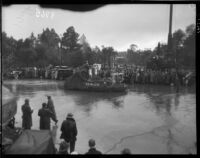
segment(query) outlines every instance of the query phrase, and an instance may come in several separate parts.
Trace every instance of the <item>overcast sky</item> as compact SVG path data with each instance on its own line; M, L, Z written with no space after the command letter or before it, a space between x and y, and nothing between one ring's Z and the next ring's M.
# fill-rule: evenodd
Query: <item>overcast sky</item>
M90 12L75 12L57 9L45 9L41 8L37 5L15 5L8 7L2 7L2 30L6 32L8 36L12 36L17 39L29 37L32 31L36 35L42 32L43 28L54 28L59 35L63 34L69 26L74 26L75 30L81 35L84 33L91 47L97 46L101 47L102 45L107 46L113 46L115 50L122 51L127 50L131 44L137 44L139 49L152 49L156 46L158 42L166 43L169 29L169 4L129 4L125 5L119 4L117 5L109 5ZM196 6L189 4L177 4L173 6L173 21L172 32L180 28L185 30L186 26L196 22ZM43 11L47 16L43 16Z

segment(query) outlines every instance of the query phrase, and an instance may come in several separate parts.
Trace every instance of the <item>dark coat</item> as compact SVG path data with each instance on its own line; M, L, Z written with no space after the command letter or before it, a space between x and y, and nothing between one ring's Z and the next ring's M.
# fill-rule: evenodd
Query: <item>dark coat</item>
M69 142L76 141L76 137L78 132L77 131L76 123L74 119L72 118L66 118L68 119L64 120L61 126L61 133L62 131L60 138L63 139L61 138L65 139L66 142Z
M48 109L54 114L55 120L57 119L55 109L54 104L52 99L48 99L47 106Z
M28 104L26 104L22 105L22 109L21 107L22 113L22 127L25 129L30 129L32 125L32 114L33 112Z
M40 129L43 130L50 130L50 118L53 118L53 114L50 110L46 108L43 108L38 111L38 116L40 116Z
M99 151L95 149L97 148L90 148L86 154L103 154Z

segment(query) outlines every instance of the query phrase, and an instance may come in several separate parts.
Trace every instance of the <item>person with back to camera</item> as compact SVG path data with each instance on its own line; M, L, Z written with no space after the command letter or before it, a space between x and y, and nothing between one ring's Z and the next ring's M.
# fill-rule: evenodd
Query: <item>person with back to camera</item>
M47 105L47 107L54 115L53 114L54 120L57 120L57 118L54 105L53 101L51 97L52 96L47 96L48 100Z
M90 148L87 153L84 154L103 154L95 148L95 140L94 139L90 139L88 143L88 144Z
M29 104L29 99L25 99L25 101L24 106L23 104L21 108L22 112L22 115L23 113L22 118L22 127L25 129L31 129L32 125L32 116L33 110L31 110L31 108Z
M42 103L42 107L40 110L39 108L38 115L40 118L40 130L50 130L51 128L50 129L50 125L51 121L50 123L50 117L55 123L56 125L57 121L58 120L55 120L54 114L47 108L47 104L46 103Z
M74 120L73 115L72 113L68 113L66 120L63 121L61 127L61 132L62 132L60 137L61 139L63 138L66 142L70 144L70 153L72 153L75 149L75 145L77 133L78 133L75 118Z

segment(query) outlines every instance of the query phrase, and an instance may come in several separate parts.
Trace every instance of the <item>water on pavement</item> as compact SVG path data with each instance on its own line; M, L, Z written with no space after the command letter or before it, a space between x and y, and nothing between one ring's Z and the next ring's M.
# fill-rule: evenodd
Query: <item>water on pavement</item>
M17 99L18 108L16 118L17 126L21 126L22 122L21 115L22 117L21 107L24 102L25 98L29 98L31 107L34 111L32 115L33 119L33 125L32 129L39 129L39 122L38 111L41 107L43 102L47 102L47 95L52 96L54 103L58 119L58 126L56 143L59 144L60 140L60 126L63 120L65 119L68 112L72 112L77 123L78 133L76 145L76 150L83 155L88 149L88 140L93 137L96 141L96 148L106 154L120 154L121 150L125 148L129 148L133 154L181 154L196 153L196 149L195 145L196 139L196 93L194 89L182 88L178 94L175 93L174 87L149 85L134 85L130 87L128 93L113 93L85 92L64 90L62 81L32 80L19 80L15 81L4 81L4 85L8 87L15 95ZM55 125L52 121L51 126Z

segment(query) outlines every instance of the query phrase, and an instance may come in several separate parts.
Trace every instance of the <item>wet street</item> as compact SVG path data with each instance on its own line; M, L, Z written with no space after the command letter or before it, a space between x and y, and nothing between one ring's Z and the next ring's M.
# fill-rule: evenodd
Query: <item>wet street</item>
M18 108L16 118L16 125L21 127L22 119L21 106L23 105L25 98L29 98L31 107L34 111L32 116L33 120L33 125L32 129L39 129L39 123L38 110L42 107L42 103L47 101L47 95L52 96L58 118L57 143L60 143L60 126L62 122L66 117L68 112L72 112L77 123L78 133L76 145L76 150L83 155L88 149L88 140L93 137L96 141L96 148L106 154L119 154L123 148L129 148L133 154L187 154L191 152L195 153L196 151L195 145L196 139L196 93L194 88L182 88L179 94L176 94L174 87L167 86L145 85L132 85L127 93L104 93L84 92L64 90L62 81L30 80L19 80L17 81L3 81L4 85L7 87L16 95ZM50 125L54 125L53 121Z

